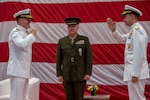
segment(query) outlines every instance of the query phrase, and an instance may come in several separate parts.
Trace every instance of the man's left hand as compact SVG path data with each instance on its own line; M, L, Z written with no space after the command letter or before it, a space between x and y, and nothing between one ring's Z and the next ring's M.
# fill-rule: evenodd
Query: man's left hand
M89 80L90 79L90 75L85 75L84 78L84 80Z
M134 83L138 82L138 77L136 77L132 76L132 82Z

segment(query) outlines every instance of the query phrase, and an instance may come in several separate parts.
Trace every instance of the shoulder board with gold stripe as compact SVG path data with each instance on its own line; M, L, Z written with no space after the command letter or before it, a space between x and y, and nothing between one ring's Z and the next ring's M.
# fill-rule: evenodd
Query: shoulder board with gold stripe
M20 31L20 29L18 28L15 29L18 31Z
M135 28L134 26L135 30L141 29L138 27L140 26L135 26Z

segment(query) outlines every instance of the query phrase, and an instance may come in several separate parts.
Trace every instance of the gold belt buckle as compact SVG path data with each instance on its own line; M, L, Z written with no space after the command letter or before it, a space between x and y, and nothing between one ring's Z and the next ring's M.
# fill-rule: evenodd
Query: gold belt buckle
M74 62L74 57L72 57L70 58L71 62Z

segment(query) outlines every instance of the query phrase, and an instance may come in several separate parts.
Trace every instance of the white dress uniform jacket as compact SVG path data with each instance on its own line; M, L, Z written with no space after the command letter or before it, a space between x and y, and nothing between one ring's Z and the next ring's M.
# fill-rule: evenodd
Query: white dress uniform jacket
M123 80L126 81L130 81L132 78L132 76L137 77L140 79L145 79L149 77L149 71L147 59L147 49L148 41L148 37L143 27L137 22L130 27L130 32L127 34L122 35L116 30L117 31L113 32L113 36L118 40L118 39L121 40L126 41L125 48L125 54L124 52L125 57L125 61L124 76Z
M30 78L31 74L31 70L30 65L31 67L32 53L32 43L35 42L35 38L33 34L28 34L26 29L19 25L16 25L18 26L14 28L11 32L9 36L9 58L7 70L7 75L21 77L26 78Z

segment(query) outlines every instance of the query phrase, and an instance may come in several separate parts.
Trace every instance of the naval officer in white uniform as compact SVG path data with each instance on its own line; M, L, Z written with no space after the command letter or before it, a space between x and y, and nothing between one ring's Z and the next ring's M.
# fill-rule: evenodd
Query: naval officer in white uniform
M149 79L149 71L147 57L147 53L148 37L146 32L143 27L142 27L138 21L139 16L142 16L142 12L136 8L133 7L126 4L123 12L122 15L124 18L123 20L125 23L130 29L128 33L123 35L116 29L116 23L111 20L113 19L107 18L107 22L110 30L112 31L112 35L118 40L121 40L126 41L125 48L125 59L124 76L123 80L126 81L127 81L128 91L129 96L129 100L146 100L145 95L144 97L145 86L145 82L148 77Z
M30 23L32 18L33 18L31 14L31 10L29 9L24 9L26 10L22 10L14 14L14 18L16 18L17 24L17 25L10 33L8 42L9 44L9 58L7 70L7 75L11 76L10 77L11 85L10 96L10 100L26 100L27 91L28 87L28 84L31 73L31 69L32 51L32 44L36 41L35 36L37 32L37 25L34 25L28 33L27 30L29 27L30 29Z

